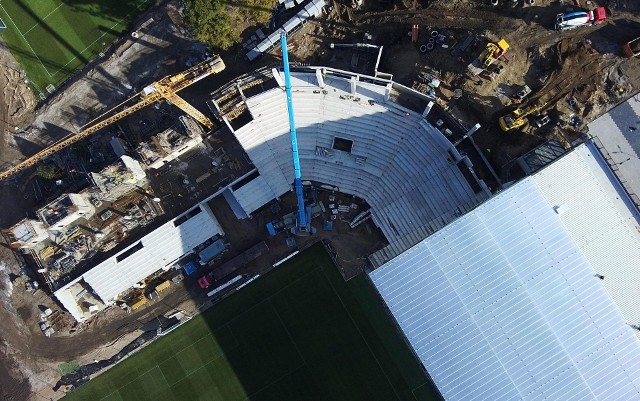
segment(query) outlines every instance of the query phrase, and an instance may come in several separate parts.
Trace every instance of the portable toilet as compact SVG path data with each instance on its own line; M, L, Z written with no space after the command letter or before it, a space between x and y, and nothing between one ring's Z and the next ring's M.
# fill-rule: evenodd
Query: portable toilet
M189 276L193 274L197 271L198 267L196 263L192 261L188 263L183 266L183 269L186 275Z

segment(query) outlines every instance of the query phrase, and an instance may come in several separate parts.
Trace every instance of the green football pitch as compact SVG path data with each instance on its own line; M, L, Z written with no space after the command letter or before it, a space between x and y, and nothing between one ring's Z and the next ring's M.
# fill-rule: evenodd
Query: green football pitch
M154 2L154 0L2 0L0 4L0 17L7 27L0 37L18 61L36 91L42 93L60 84L81 67L94 58L124 32L139 14Z
M438 399L430 383L401 337L367 279L362 275L345 283L321 244L317 244L208 310L82 386L64 398L65 401L82 400L211 400L275 400L279 401L336 400L398 401Z

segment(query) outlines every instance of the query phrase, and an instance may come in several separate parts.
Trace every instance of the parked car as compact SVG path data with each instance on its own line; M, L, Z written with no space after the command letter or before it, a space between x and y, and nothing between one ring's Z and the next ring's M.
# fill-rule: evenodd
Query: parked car
M520 103L524 101L524 100L532 91L526 84L523 89L511 97L514 103Z
M213 284L215 280L213 278L211 273L208 273L200 278L198 281L199 286L203 289L205 289L209 287Z
M536 126L540 128L541 127L547 124L551 121L550 117L547 115L545 115L535 121Z

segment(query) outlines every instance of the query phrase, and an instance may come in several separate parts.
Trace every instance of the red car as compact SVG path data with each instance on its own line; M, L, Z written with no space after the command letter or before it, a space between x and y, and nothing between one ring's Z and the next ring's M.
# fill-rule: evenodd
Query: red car
M198 282L198 283L202 289L205 289L212 285L214 283L214 279L211 276L211 274L207 274L199 279Z

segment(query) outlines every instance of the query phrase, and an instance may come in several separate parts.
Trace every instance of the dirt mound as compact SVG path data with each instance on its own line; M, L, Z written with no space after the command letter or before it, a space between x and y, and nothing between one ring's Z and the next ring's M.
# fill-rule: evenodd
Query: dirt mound
M0 350L0 399L5 400L27 400L31 393L31 387L29 381L17 368L15 362L2 352ZM5 344L1 343L1 348L6 348Z
M0 42L0 63L2 67L0 71L0 131L3 135L0 147L0 163L9 162L21 157L20 150L15 147L11 132L16 132L15 127L23 128L29 125L33 119L33 113L36 102L33 94L27 85L28 81L6 47Z

